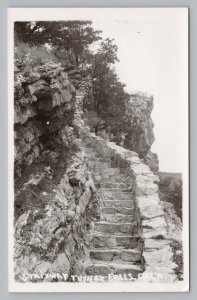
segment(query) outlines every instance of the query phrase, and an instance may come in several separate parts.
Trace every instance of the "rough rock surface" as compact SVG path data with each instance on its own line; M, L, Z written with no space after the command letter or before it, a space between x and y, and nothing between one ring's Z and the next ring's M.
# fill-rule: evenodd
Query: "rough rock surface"
M148 281L171 282L177 279L174 269L178 266L173 261L173 250L169 243L171 243L167 231L167 224L165 218L165 213L158 194L158 187L159 177L154 174L147 165L144 164L136 152L130 151L115 144L107 141L90 132L89 128L85 125L81 117L81 113L79 110L75 115L75 125L78 129L85 145L96 152L102 158L110 161L115 172L119 170L127 177L131 178L129 190L136 206L136 211L134 219L136 226L133 232L143 239L144 243L143 255L145 272L143 272L143 277ZM104 227L102 227L102 234L97 233L93 239L95 248L103 248L108 249L120 245L116 236L107 236ZM113 269L116 274L117 268L109 264L99 262L98 268L90 267L87 274L94 274L94 272L103 273ZM104 196L110 198L110 213L117 213L115 202L117 201L113 198L113 193L105 189ZM77 95L76 104L80 107L77 103L80 103L83 97L83 91L78 91ZM100 169L103 170L103 163L100 163ZM129 240L127 236L127 247L129 247ZM108 202L103 200L106 214L105 202ZM117 191L118 188L113 188Z
M125 147L136 152L143 157L149 151L152 144L154 142L153 123L150 115L152 111L153 107L153 97L146 94L140 93L131 94L131 99L127 106L127 117L130 124L130 128L131 128L130 132L126 136L125 143Z
M37 278L35 274L66 274L69 276L77 261L83 262L86 249L89 243L87 234L88 230L88 223L95 217L92 211L97 203L95 196L96 189L90 173L87 168L86 157L82 151L78 151L76 154L71 156L67 165L66 171L57 185L53 173L53 169L49 166L39 177L34 175L29 180L22 184L22 188L18 193L17 198L23 197L24 193L30 190L42 203L42 208L31 204L28 210L20 215L17 219L15 225L15 251L14 255L15 263L15 278L19 281L38 281L46 280L51 281L55 280L51 278ZM35 189L40 181L42 188L46 183L46 176L50 176L50 186L46 191L38 193ZM65 280L61 277L60 280Z
M153 105L153 98L145 95L133 95L128 111L137 118L131 120L132 130L126 139L127 149L105 140L91 133L83 121L81 111L84 92L81 88L76 93L73 83L78 89L79 77L76 71L71 69L67 72L61 65L46 64L35 68L29 72L16 69L15 76L15 144L16 148L15 167L16 177L15 200L15 278L19 281L63 281L70 280L70 275L103 275L105 280L108 274L130 274L136 278L141 274L140 280L150 281L171 282L177 279L175 270L177 266L173 251L172 240L177 234L171 225L174 217L169 213L170 209L159 200L158 187L159 178L156 174L155 156L148 152L154 139L150 115Z
M148 153L144 156L144 160L146 164L150 167L151 171L152 171L157 174L158 174L159 170L159 160L157 154L150 151L148 151Z
M135 220L136 208L133 193L130 189L130 181L121 174L119 168L112 167L110 161L99 156L93 148L84 147L87 156L91 163L90 167L101 199L100 213L100 217L93 225L90 232L90 259L86 263L86 267L85 271L87 275L99 275L104 277L103 280L110 281L114 280L114 276L125 275L124 281L129 279L136 278L143 272L142 259L142 241L138 233L138 229Z
M53 135L66 125L70 125L73 117L73 108L75 89L71 81L69 73L59 64L48 63L43 65L35 67L29 72L24 72L24 70L15 72L14 101L14 112L15 164L15 173L19 176L21 176L22 167L31 165L34 160L39 156L45 145L46 139L51 135ZM75 78L75 74L72 71L71 78Z
M67 70L58 64L47 63L36 67L27 72L27 68L23 69L16 69L15 76L15 172L15 247L14 251L15 273L15 279L19 281L45 281L68 280L71 273L79 274L83 273L83 262L89 242L88 233L89 225L99 213L97 208L99 199L90 173L87 167L87 160L81 147L81 142L77 137L75 130L72 125L75 96L75 89L73 83L78 87L79 75L76 70L71 69ZM58 279L51 274L58 274ZM68 278L63 278L66 273Z
M145 93L138 92L131 94L130 102L126 104L126 110L125 121L128 127L124 142L124 147L139 154L140 158L143 158L145 162L155 174L159 171L159 162L158 158L156 154L150 151L152 145L155 139L153 129L154 125L151 118L151 114L153 107L153 96Z

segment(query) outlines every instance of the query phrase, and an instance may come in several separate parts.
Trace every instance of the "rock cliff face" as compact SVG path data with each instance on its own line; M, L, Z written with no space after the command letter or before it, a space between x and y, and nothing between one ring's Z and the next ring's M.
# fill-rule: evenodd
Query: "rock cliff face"
M143 157L145 162L150 168L153 172L158 174L159 170L159 160L157 154L150 151L148 151L146 155Z
M77 153L63 158L60 157L60 153L56 152L56 157L58 157L58 162L51 162L55 159L50 158L45 168L41 167L36 173L32 173L35 169L31 169L31 175L28 181L21 183L21 187L16 194L16 202L20 199L24 211L18 216L16 216L15 231L15 250L14 254L15 266L15 279L20 282L33 281L51 281L55 280L62 281L69 280L69 274L82 274L83 270L83 261L87 254L88 234L89 225L95 217L97 213L97 199L96 190L90 173L87 168L86 158L81 150L78 149ZM58 274L59 278L51 278L49 274ZM57 164L59 169L57 172Z
M124 147L133 151L137 152L141 158L144 158L146 163L148 164L152 171L156 172L159 170L158 163L159 165L158 159L156 154L151 152L150 149L155 139L154 136L153 129L154 125L151 118L151 114L153 107L153 97L143 93L137 93L135 94L131 94L131 99L126 108L126 119L129 126L128 134L125 136Z
M73 114L72 112L75 88L71 81L78 75L76 71L71 70L67 72L65 70L61 65L49 63L44 65L35 67L29 72L25 71L27 68L16 69L15 73L14 102L14 110L15 156L15 173L21 176L22 168L31 165L33 161L37 158L44 149L47 142L53 136L65 125L71 125ZM68 79L68 73L70 73L71 80Z
M15 68L15 120L14 124L15 144L15 247L14 255L15 267L15 279L19 281L29 281L56 280L53 278L33 277L44 274L58 273L60 277L55 279L65 280L61 274L66 274L67 280L71 272L78 274L82 273L83 258L87 251L88 238L87 234L89 225L96 216L98 199L93 180L87 166L87 160L77 136L77 132L72 124L75 106L75 93L79 83L80 77L77 71L71 68L67 68L67 72L61 65L50 63L33 68L29 73L26 68Z
M125 140L125 148L118 146L90 133L89 129L83 121L82 104L85 92L80 86L80 74L71 67L67 68L57 64L49 63L29 70L17 67L15 71L15 193L15 250L14 254L15 268L15 279L19 281L63 281L71 280L71 275L100 275L109 273L126 272L132 271L135 277L142 273L146 276L150 272L155 272L159 269L162 276L162 281L172 281L176 279L175 271L176 265L173 261L173 253L167 227L171 223L170 218L165 218L164 206L158 196L158 183L159 179L150 169L147 164L156 172L155 155L148 152L154 139L153 126L150 116L153 106L153 98L143 95L133 95L128 108L128 119L131 123L131 130ZM116 246L126 247L122 253ZM110 262L112 257L122 261ZM112 244L116 249L105 249ZM58 273L58 277L45 276ZM116 178L120 178L121 182L116 182ZM106 233L113 235L110 239ZM97 169L91 168L94 163ZM114 190L119 193L114 196ZM101 200L103 193L105 199Z

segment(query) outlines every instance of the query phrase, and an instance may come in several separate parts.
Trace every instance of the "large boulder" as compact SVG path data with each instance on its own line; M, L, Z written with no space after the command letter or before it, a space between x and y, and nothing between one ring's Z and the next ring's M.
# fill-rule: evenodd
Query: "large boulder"
M125 147L138 153L142 158L146 155L150 149L154 141L154 136L153 129L154 125L150 116L153 108L153 97L143 93L135 93L131 95L131 99L126 105L126 122L127 120L129 130L125 137L124 145Z

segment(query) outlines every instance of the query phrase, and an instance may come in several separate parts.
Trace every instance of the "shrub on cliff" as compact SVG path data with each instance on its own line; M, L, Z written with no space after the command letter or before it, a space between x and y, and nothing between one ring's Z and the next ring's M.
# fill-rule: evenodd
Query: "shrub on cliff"
M21 44L15 47L15 52L14 50L16 64L20 66L21 65L31 66L32 67L44 64L50 62L58 63L58 58L54 55L53 51L44 46L41 45L33 46L29 44L21 43Z
M161 195L162 200L173 204L178 217L180 217L182 221L182 179L180 174L176 173L170 173L160 172L159 174L160 180L159 187Z
M100 31L95 31L91 25L92 21L76 21L59 21L27 22L15 22L15 45L20 45L20 43L27 43L33 46L38 45L44 45L48 44L53 48L54 52L59 60L70 59L71 64L75 63L78 65L80 62L80 58L84 50L92 43L100 39L99 35Z

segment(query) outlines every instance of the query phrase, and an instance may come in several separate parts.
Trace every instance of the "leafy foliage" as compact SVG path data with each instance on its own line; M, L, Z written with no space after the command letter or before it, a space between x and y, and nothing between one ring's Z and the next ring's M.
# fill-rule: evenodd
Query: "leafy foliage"
M59 59L63 56L69 58L72 63L76 63L78 64L80 60L80 56L83 52L88 46L90 44L100 39L99 35L99 31L94 31L91 26L91 21L68 21L48 22L15 22L15 44L22 42L31 44L32 45L43 45L47 44L51 46Z
M173 204L176 212L178 216L182 219L182 179L180 175L178 174L168 173L164 173L160 172L160 180L159 187L161 195L161 198L165 201L169 202Z
M66 21L54 22L15 22L15 45L17 45L16 58L23 61L27 61L31 65L35 65L42 64L49 60L66 64L75 65L85 79L87 90L87 96L84 102L84 109L89 112L94 111L97 116L93 118L92 125L96 134L104 130L116 137L120 133L127 131L126 113L126 103L129 101L130 95L124 91L125 85L121 83L113 67L118 60L117 53L118 48L113 39L108 38L104 40L99 36L100 32L93 29L91 21ZM95 54L90 50L89 46L97 42L101 43Z
M117 52L117 46L115 45L113 40L108 39L101 41L100 47L98 51L92 58L91 64L92 84L92 96L90 99L90 93L87 98L85 108L88 110L92 109L96 112L98 117L94 125L93 126L96 134L104 129L111 133L116 135L120 132L124 132L126 124L124 119L126 106L125 104L130 98L129 94L124 91L125 85L120 82L118 77L113 67L113 64L118 61Z
M20 64L29 65L33 67L34 66L41 65L47 63L51 61L52 62L58 63L58 59L57 58L54 54L52 50L48 49L43 45L35 45L35 46L25 43L21 43L16 47L15 48L15 53L14 51L15 56L15 60Z

